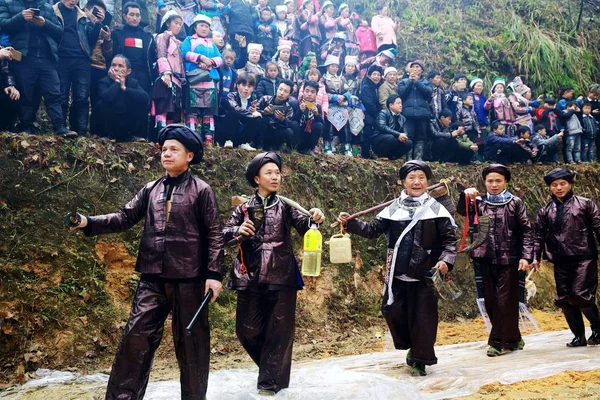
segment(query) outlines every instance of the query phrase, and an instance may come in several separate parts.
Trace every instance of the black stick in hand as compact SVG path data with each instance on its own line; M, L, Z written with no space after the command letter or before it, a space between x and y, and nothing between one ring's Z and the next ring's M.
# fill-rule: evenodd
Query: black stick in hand
M185 329L187 335L190 336L192 333L193 326L196 324L202 312L206 307L209 303L213 296L213 290L209 289L201 304L192 319L188 325Z

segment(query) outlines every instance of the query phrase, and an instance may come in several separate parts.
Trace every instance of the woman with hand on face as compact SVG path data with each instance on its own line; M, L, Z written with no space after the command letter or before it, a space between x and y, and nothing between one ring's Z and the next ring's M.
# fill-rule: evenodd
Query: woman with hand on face
M398 173L405 188L399 198L391 205L379 213L373 221L365 222L358 219L348 220L349 214L344 212L339 214L338 221L345 226L347 232L373 239L385 234L387 240L386 271L382 311L390 330L396 349L409 350L406 361L412 369L411 373L416 376L425 376L425 366L437 364L434 348L437 333L438 319L437 297L426 281L426 276L436 269L443 275L452 270L456 255L456 226L452 217L445 207L428 195L426 189L432 176L431 168L421 161L409 161L404 164Z
M182 81L185 77L185 72L181 50L181 42L176 38L182 29L183 23L182 17L174 10L170 10L163 17L163 21L160 33L156 36L157 64L161 82L153 85L153 106L152 110L155 115L157 128L161 128L172 123L178 123L183 121Z
M483 279L485 306L491 322L492 328L488 341L487 355L491 357L499 356L524 347L524 343L519 330L519 273L526 270L533 259L533 232L532 225L527 216L527 212L524 202L505 189L511 177L510 169L501 164L491 164L483 170L482 176L486 187L486 193L481 193L475 188L467 188L460 196L457 211L460 215L466 215L468 206L469 215L475 212L479 215L489 217L491 221L489 234L485 242L473 250L471 255L477 275L481 275Z

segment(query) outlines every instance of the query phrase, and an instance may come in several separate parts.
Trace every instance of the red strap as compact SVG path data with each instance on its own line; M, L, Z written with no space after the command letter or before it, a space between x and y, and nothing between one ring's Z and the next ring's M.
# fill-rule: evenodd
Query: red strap
M245 264L241 242L237 243L237 247L239 251L239 256L241 265L240 268L240 273L243 274L248 274L247 266ZM247 205L246 203L242 205L242 210L244 214L246 219L248 219L249 215L247 211Z
M466 216L463 231L463 233L460 246L458 251L460 252L465 248L467 247L465 243L468 232L469 224L469 212L470 200L465 199L466 203Z
M474 225L479 225L478 212L477 206L477 202L476 198L473 200L474 204L474 208L475 212L474 219Z

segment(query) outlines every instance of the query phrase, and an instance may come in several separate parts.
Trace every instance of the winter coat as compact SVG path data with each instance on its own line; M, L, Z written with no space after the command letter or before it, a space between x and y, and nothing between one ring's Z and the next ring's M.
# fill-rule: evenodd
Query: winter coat
M479 131L480 129L478 119L476 114L473 108L468 108L464 107L459 108L456 114L456 120L463 125L466 131Z
M544 148L550 148L557 147L561 140L559 136L557 135L550 137L547 135L543 136L538 133L534 133L531 137L531 142L535 144L540 150Z
M227 101L223 103L227 118L228 117L232 117L237 118L243 123L253 119L252 114L249 110L250 105L256 98L254 92L248 100L248 108L244 108L241 102L241 98L238 92L230 92L227 96Z
M447 108L445 93L441 87L434 87L432 84L432 97L430 103L432 118L439 118L440 114L442 110Z
M147 71L152 81L155 75L154 72L154 65L157 59L156 47L154 37L151 33L145 31L139 26L136 28L143 32L142 33L143 50L146 55ZM124 31L122 26L112 31L111 37L113 44L113 57L119 54L124 54L126 33Z
M402 99L403 103L403 115L408 119L412 118L417 119L431 118L431 112L429 104L432 96L433 89L431 83L422 76L418 80L414 81L407 78L401 80L398 87L398 93Z
M75 6L77 13L77 17L76 21L77 25L77 31L81 48L88 57L91 57L94 48L99 37L100 31L102 24L101 22L93 23L91 22L84 11L80 7ZM59 7L59 2L53 5L53 9L60 22L63 29L64 29L64 19Z
M329 97L326 91L325 85L321 82L319 82L319 89L317 93L317 99L316 103L321 107L323 115L324 117L329 111ZM302 83L298 92L298 102L302 101L303 97L304 87L304 83Z
M370 52L374 54L377 53L377 47L375 34L371 27L367 27L359 26L356 30L355 36L357 41L359 45L359 50L361 54L366 52Z
M561 226L557 226L557 205L559 201L554 197L548 204L538 211L535 227L535 258L540 261L543 253L547 261L559 261L564 258L575 258L579 260L596 260L598 255L596 239L600 240L600 212L595 202L583 197L575 196L571 193L564 198L563 222Z
M562 113L562 118L565 123L566 131L566 135L573 135L582 133L583 131L581 123L574 110L567 110Z
M279 33L275 24L270 20L269 22L265 22L261 20L262 21L257 22L255 28L255 42L260 44L264 47L261 55L263 59L270 61L275 53L278 46L279 38ZM263 32L259 29L260 26L267 27L271 29L269 33Z
M391 94L397 94L397 90L395 86L392 84L386 81L384 81L378 89L378 97L379 103L382 109L386 109L387 107L387 100Z
M380 84L376 85L370 78L366 77L361 84L361 89L359 98L363 105L365 109L365 124L369 124L371 125L375 124L376 119L379 112L381 108L378 99L378 89Z
M253 237L241 242L241 250L235 259L227 287L234 290L262 284L283 286L293 288L298 288L302 286L297 262L294 253L291 228L294 227L302 237L310 227L310 218L282 201L274 194L268 198L262 224ZM263 206L262 200L259 195L254 195L245 203L237 207L232 213L223 230L223 236L226 243L235 237L239 228L245 220L245 208L249 206Z
M514 145L517 138L509 136L504 135L500 136L490 132L486 139L485 143L484 152L486 159L494 159L499 152L504 152L511 151L515 149Z
M274 83L271 78L264 76L259 81L254 92L257 98L267 95L268 96L275 96L276 92L277 92L277 88L281 80L278 78L276 78Z
M559 130L558 113L553 109L545 108L542 114L542 118L541 122L544 126L548 135L552 135L557 134Z
M534 242L532 225L528 218L525 203L519 198L515 196L507 203L502 205L493 205L478 197L477 202L477 211L480 216L486 216L490 218L490 230L486 240L481 246L474 249L470 256L475 260L494 265L516 265L520 259L533 261ZM466 216L466 205L464 191L460 196L456 211L461 215Z
M388 109L384 109L379 112L377 118L374 132L373 137L379 135L391 135L395 138L399 137L401 133L405 133L404 124L405 126L406 118L401 114L395 115Z
M422 280L438 261L445 261L451 271L456 258L456 240L455 229L450 218L435 218L418 221L412 229L414 239L411 256L406 275L410 278ZM346 232L373 239L385 234L388 249L393 249L402 232L411 221L394 221L378 217L368 223L356 218L346 223ZM436 201L431 207L442 206ZM399 257L396 261L396 267L398 267Z
M582 121L581 121L583 132L583 137L587 139L594 139L597 135L599 128L598 123L595 118L591 116L582 116Z
M485 109L484 106L487 100L485 96L474 94L476 93L471 93L473 97L473 108L475 111L478 118L478 121L481 128L486 128L489 124L488 117L488 113Z
M449 89L445 96L446 103L446 107L453 113L453 117L452 122L456 121L456 116L458 112L462 107L462 96L469 92L465 89L464 91L458 91L453 89Z
M116 115L127 115L131 112L132 115L139 115L140 113L147 112L150 102L149 96L134 78L128 77L126 80L126 90L122 92L120 84L106 76L98 81L98 103L103 102L107 108L111 108Z
M493 114L491 114L490 118L495 121L496 120L500 120L503 124L514 125L516 118L513 109L509 100L506 96L499 98L489 97L486 101L484 105L484 110L492 110Z
M378 48L383 45L390 44L397 45L396 32L396 23L393 19L388 16L375 15L372 19L370 25L372 29L375 34ZM383 35L381 38L376 35L381 32Z
M54 57L55 61L58 61L58 47L61 40L63 31L60 23L50 4L45 0L35 0L30 2L23 0L0 0L0 32L7 34L10 39L10 46L27 57L29 49L30 34L33 29L40 29L44 34L47 39L51 52ZM35 27L34 23L26 22L21 12L30 8L36 8L40 9L40 14L46 21L44 25L40 28Z
M185 69L183 63L183 56L181 52L181 42L169 32L166 31L156 36L157 61L158 71L161 76L166 73L171 73L173 81L181 88L181 79L185 77Z
M287 100L283 105L285 107L281 110L285 117L283 121L278 120L273 114L268 115L264 113L262 118L268 119L269 126L273 128L287 128L293 117L294 112L293 109ZM264 96L259 98L257 105L257 111L262 113L266 107L267 107L271 104L274 104L275 96Z
M172 196L171 211L167 219L166 188L164 176L145 185L128 204L117 213L88 217L88 225L84 230L85 236L122 232L132 227L141 220L145 219L135 270L143 274L156 274L163 278L174 279L199 278L206 279L210 272L220 277L224 275L223 254L223 240L217 200L214 192L208 184L195 176L188 170L177 178Z
M456 140L459 146L459 147L470 150L473 143L466 134L455 137L452 136L452 132L450 132L449 127L443 127L438 119L431 121L430 130L433 140L440 139L452 140Z
M254 35L254 21L258 19L257 11L250 3L244 0L235 0L225 7L224 10L228 17L228 30L230 38L234 38L235 34L243 35L252 38Z

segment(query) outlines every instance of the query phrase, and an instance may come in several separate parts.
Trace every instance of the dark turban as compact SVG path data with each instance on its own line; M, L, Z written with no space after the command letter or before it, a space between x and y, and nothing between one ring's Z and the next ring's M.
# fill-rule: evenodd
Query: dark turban
M570 170L562 168L555 168L549 172L544 176L544 180L547 185L551 185L551 183L557 180L561 179L566 181L570 183L573 183L575 175Z
M511 173L509 169L505 166L501 164L492 164L483 169L482 174L483 179L485 180L488 174L493 173L497 173L504 176L507 182L509 182L511 178Z
M259 173L261 167L268 163L275 163L281 171L282 167L282 162L281 157L277 154L273 152L264 152L255 156L248 166L246 172L246 177L251 186L256 187L258 186L254 180L254 179Z
M194 153L194 156L190 164L199 164L203 157L203 143L200 135L193 131L185 125L177 124L172 124L160 129L158 136L158 143L161 147L166 140L173 139L183 144L187 151Z
M420 170L424 172L426 176L427 180L430 180L432 176L432 172L430 168L427 164L422 161L414 160L407 162L403 164L399 171L399 175L401 180L405 180L408 174L413 171Z
M384 72L383 68L381 66L374 64L373 64L368 68L367 72L367 76L371 76L373 72L374 72L378 71L383 77Z

